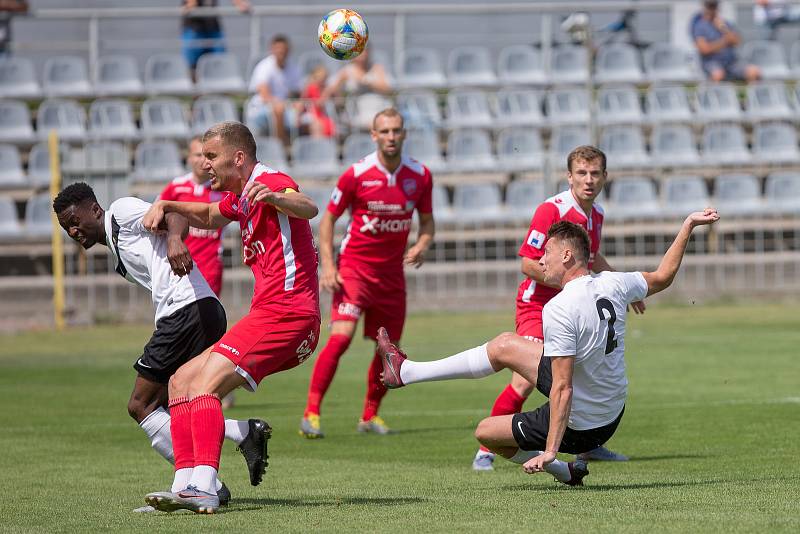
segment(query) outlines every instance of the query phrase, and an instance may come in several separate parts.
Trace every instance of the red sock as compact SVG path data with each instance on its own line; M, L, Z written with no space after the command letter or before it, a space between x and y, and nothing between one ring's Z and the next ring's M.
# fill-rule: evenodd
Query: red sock
M224 434L224 418L219 397L215 394L202 394L190 400L191 410L191 432L193 441L194 465L206 465L218 470Z
M367 393L363 412L362 416L362 420L367 421L377 414L381 401L387 392L387 388L383 384L380 379L380 375L383 369L382 357L376 352L368 371L367 386Z
M526 398L519 395L510 384L500 393L493 406L490 414L491 416L510 415L521 412L524 403ZM483 451L488 451L490 450L481 445L480 449Z
M322 400L332 381L338 366L339 360L347 349L351 341L350 337L340 334L334 334L330 338L322 351L317 358L312 374L310 384L305 415L312 414L321 414L320 409Z
M194 465L194 458L192 434L191 429L191 413L189 400L187 396L181 396L169 400L168 404L170 417L170 430L172 438L173 450L175 461L175 470L186 468L192 468Z

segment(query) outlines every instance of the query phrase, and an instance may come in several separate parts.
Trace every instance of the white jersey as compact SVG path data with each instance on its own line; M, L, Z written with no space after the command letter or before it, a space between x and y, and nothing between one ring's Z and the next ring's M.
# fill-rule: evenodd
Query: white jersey
M646 281L641 273L602 272L577 278L567 283L559 294L552 298L543 308L544 344L544 357L575 356L572 387L573 394L568 427L577 430L587 430L607 425L616 419L624 407L627 391L624 356L624 341L627 304L641 300L646 296L648 289Z
M132 282L137 283L151 291L155 312L155 321L167 316L193 302L208 297L217 298L197 268L192 269L188 276L180 277L174 274L167 258L167 236L151 234L143 225L141 220L152 204L136 198L126 197L114 201L105 213L105 227L108 246L114 259L116 272Z

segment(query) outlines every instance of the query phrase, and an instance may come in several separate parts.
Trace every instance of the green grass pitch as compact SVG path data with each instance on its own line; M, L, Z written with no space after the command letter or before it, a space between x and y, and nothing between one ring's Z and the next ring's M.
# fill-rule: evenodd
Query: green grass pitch
M151 450L145 436L125 412L134 377L131 366L150 334L148 326L121 326L0 336L0 461L4 490L0 505L0 532L81 532L103 530L138 532L247 531L540 532L761 532L800 532L800 393L799 334L796 307L778 305L665 307L655 304L644 317L630 317L626 341L630 391L625 418L609 446L633 457L626 464L591 464L585 488L559 486L549 475L525 475L519 466L498 459L494 473L473 473L469 466L477 445L471 433L509 377L507 372L482 380L423 384L388 393L381 414L397 432L389 436L359 435L354 430L362 405L370 345L357 340L343 361L322 410L325 440L307 441L296 434L313 362L265 380L256 394L238 392L238 404L227 416L266 418L274 428L269 469L261 487L250 487L243 460L230 443L224 445L221 475L233 492L232 505L213 517L190 514L132 514L147 492L168 488L170 467ZM435 359L478 344L513 325L510 313L418 315L408 319L404 346L417 359ZM543 400L536 392L527 406L536 407Z

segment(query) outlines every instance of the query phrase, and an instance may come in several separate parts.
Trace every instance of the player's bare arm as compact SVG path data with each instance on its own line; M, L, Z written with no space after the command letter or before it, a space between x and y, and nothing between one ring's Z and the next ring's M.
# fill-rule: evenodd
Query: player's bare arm
M189 250L184 241L188 234L189 224L187 219L176 213L166 213L164 220L164 224L167 234L166 238L167 242L167 258L174 273L178 276L187 276L193 267L193 261Z
M648 285L648 296L660 292L670 286L679 268L692 232L698 226L709 225L719 220L719 214L715 208L707 208L701 212L694 212L685 219L677 236L663 257L657 270L653 272L642 272L643 276Z
M616 271L609 263L603 255L598 252L595 256L592 266L592 271L596 273L607 271L611 272ZM644 301L638 301L630 304L630 306L636 314L642 314L645 312L646 308Z
M432 244L435 231L435 223L432 213L419 213L419 229L416 243L411 247L407 251L404 258L405 265L412 265L418 268L424 263L424 256L426 252Z
M552 288L561 289L560 285L555 285L551 282L545 281L543 272L538 259L535 260L527 257L523 257L522 260L521 272L526 276L534 280L538 284L544 285Z
M544 467L555 460L566 428L571 407L572 395L572 381L574 362L574 356L551 357L553 380L549 398L550 404L550 420L545 451L523 464L525 472L531 474L544 471Z
M251 203L261 202L273 205L280 211L285 214L292 217L309 220L315 217L318 213L318 209L314 202L307 195L291 189L283 189L279 191L273 191L267 186L263 184L255 182L249 182L245 188L243 193Z
M143 224L148 230L156 232L166 213L178 213L187 219L190 226L202 229L220 229L231 221L223 216L220 211L217 203L185 202L157 200L143 217Z
M319 247L321 266L321 271L320 284L323 289L332 293L340 289L343 281L339 273L334 260L333 243L333 237L335 224L338 217L326 209L320 222L319 233Z

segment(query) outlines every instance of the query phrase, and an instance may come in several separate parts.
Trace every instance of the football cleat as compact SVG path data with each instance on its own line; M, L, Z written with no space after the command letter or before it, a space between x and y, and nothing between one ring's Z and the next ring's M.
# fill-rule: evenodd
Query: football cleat
M198 489L194 486L188 486L187 488L176 493L168 492L156 492L148 494L144 499L148 504L158 510L168 512L172 512L183 509L190 510L196 513L211 514L215 513L220 507L220 500L218 496Z
M472 469L476 471L494 471L493 463L495 458L495 454L490 452L481 450L479 449L474 458L472 465Z
M319 414L312 414L310 413L303 418L298 433L308 439L316 439L323 438L324 434L321 429L320 418Z
M583 460L575 460L577 461L568 463L569 472L571 476L570 480L562 483L571 486L583 486L583 480L589 473L587 465Z
M389 434L391 431L382 418L376 415L366 421L362 420L358 421L357 431L361 433L366 433L370 432L381 435Z
M142 507L136 508L132 511L135 513L149 513L157 511L153 506L147 505Z
M599 461L629 461L628 457L622 454L614 452L603 446L600 446L584 455L590 460Z
M231 497L231 493L228 487L223 483L221 483L221 488L217 491L217 495L219 499L221 506L226 506L229 504Z
M259 485L268 465L267 443L271 436L272 429L265 421L258 419L248 419L249 433L237 448L245 458L249 473L251 485L255 486Z
M383 365L383 371L381 377L382 384L390 389L395 389L404 386L400 374L400 370L403 362L408 358L401 350L392 343L385 328L381 327L378 331L377 342L378 351L381 356Z

